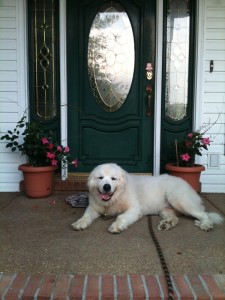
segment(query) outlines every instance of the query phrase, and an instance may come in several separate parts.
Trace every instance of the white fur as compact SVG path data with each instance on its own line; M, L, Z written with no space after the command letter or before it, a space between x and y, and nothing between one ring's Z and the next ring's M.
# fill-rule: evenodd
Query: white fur
M163 219L158 226L158 230L167 230L175 226L178 222L177 212L196 218L195 225L206 231L213 229L213 223L219 224L224 220L218 213L206 213L200 197L185 181L177 177L171 176L166 174L157 176L137 175L129 174L116 164L111 163L97 166L91 173L88 179L89 197L89 204L84 214L79 220L72 224L73 229L78 230L82 230L86 228L97 218L105 213L109 216L117 216L116 220L112 223L108 230L112 233L118 233L124 230L130 225L145 215L160 215Z

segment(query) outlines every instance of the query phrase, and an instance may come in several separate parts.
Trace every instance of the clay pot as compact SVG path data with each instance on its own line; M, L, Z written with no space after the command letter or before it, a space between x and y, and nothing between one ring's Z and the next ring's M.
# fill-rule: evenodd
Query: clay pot
M165 168L169 173L171 175L179 177L183 179L187 182L192 186L192 188L196 190L196 192L200 192L201 190L200 178L201 172L205 170L205 167L201 165L197 165L197 164L192 167L180 167L173 163L170 163L166 164Z
M18 169L23 172L24 182L24 189L25 193L28 197L35 198L41 198L48 197L52 192L53 183L54 177L54 172L57 168L58 167L54 166L34 167L27 164L21 164Z

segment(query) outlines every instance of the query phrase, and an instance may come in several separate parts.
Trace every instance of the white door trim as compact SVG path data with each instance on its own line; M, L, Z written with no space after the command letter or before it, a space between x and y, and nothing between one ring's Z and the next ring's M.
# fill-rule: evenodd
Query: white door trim
M61 129L61 141L62 145L67 146L68 138L68 110L67 87L67 57L66 52L67 50L66 45L67 47L66 32L66 0L60 0L59 3L59 13L60 11L59 20L59 30L60 52L60 105L60 113L61 125L60 123ZM61 177L64 181L68 176L68 169L62 168L61 175Z
M194 103L193 126L194 129L197 130L201 127L202 121L202 109L203 101L202 101L204 94L204 64L205 58L204 60L205 53L204 49L205 47L204 43L205 37L205 0L199 0L197 2L196 25L196 46L195 57L196 63L195 74L195 78Z
M153 159L153 175L157 175L160 173L160 169L161 137L161 110L162 88L162 62L163 40L163 0L157 0L156 3L156 53L155 76L155 97L154 120L154 131L153 152L154 150Z

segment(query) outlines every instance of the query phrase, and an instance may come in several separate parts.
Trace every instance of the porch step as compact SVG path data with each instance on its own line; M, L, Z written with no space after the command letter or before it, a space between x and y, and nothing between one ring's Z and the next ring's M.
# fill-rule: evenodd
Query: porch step
M84 191L88 191L87 185L87 181L89 174L90 173L69 173L68 177L66 180L62 180L60 174L56 174L54 178L53 192L54 191L71 191L75 192ZM23 179L20 183L20 191L24 191L24 182ZM150 173L134 173L137 175L153 175Z
M123 300L136 299L168 299L168 293L166 287L165 277L161 275L126 275L122 276L118 275L93 275L47 274L43 275L35 274L30 275L22 274L8 274L0 273L0 299L85 299L98 299L102 300L111 299L119 299ZM204 299L225 299L225 292L224 288L225 280L225 275L173 275L172 280L176 299L188 300L195 299L203 300Z
M53 190L56 191L87 191L87 182L88 174L86 173L81 173L83 174L77 173L79 174L69 174L67 179L66 180L62 180L59 174L55 175L54 182Z

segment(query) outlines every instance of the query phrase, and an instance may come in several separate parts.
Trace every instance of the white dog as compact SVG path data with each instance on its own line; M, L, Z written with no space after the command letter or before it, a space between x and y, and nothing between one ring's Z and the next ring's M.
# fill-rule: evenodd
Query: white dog
M129 174L116 164L110 163L97 166L90 174L88 179L89 197L89 204L83 216L76 222L72 224L73 229L78 230L82 230L88 227L94 220L100 216L117 216L116 220L112 223L108 230L112 233L118 233L124 230L130 225L145 215L160 215L163 219L158 226L158 230L167 230L175 226L178 222L178 218L176 215L176 211L186 215L192 216L196 219L195 224L203 230L208 231L213 228L213 223L217 224L222 223L223 219L218 213L206 213L200 197L185 181L177 177L165 174L157 176L137 175L133 175Z

